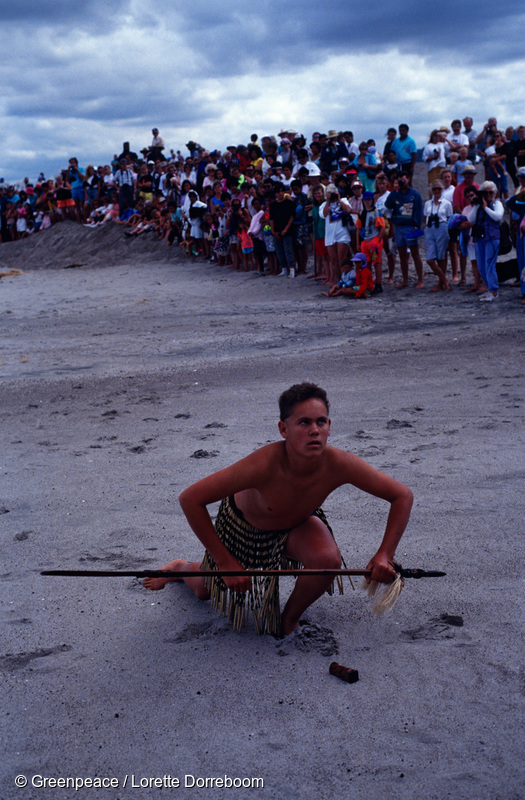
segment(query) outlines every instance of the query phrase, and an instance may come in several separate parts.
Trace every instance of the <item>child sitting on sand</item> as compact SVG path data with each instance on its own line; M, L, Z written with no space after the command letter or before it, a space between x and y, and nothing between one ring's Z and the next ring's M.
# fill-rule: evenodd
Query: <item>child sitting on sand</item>
M365 254L361 253L357 253L350 261L354 263L356 271L355 283L353 287L345 287L341 288L341 294L357 299L369 297L372 293L374 288L374 282L372 274L367 264L367 259Z
M356 270L350 262L350 258L346 258L341 262L341 267L343 270L341 278L338 283L334 284L328 291L322 293L324 296L331 297L342 295L342 288L353 288L356 280Z

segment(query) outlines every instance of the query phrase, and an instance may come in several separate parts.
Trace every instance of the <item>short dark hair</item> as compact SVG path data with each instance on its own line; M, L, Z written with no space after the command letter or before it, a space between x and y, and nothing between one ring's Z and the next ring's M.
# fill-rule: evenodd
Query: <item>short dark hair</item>
M281 394L279 400L280 420L285 421L291 414L294 408L297 404L313 398L321 400L326 407L327 413L329 413L329 402L325 390L315 384L307 382L299 384L295 384Z

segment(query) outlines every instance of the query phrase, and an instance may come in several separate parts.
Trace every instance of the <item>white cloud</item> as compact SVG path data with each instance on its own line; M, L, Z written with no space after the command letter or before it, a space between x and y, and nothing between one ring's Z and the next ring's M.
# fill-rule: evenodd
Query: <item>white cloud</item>
M387 127L406 120L421 147L432 128L459 116L472 115L478 128L493 113L503 125L520 123L515 111L524 108L525 89L516 77L524 73L525 62L521 56L502 63L506 48L514 52L516 29L509 14L521 14L521 6L511 0L500 3L497 15L488 15L485 0L471 5L477 12L469 24L469 41L452 31L429 50L433 21L431 9L420 13L418 18L407 17L399 30L403 42L381 46L381 36L389 43L395 38L397 22L386 13L389 6L380 0L369 13L376 36L357 37L354 25L362 16L351 6L325 10L321 19L318 6L307 0L278 8L264 1L255 6L234 0L227 7L211 5L201 0L183 0L175 5L165 0L130 0L113 4L108 18L100 0L84 0L67 7L43 1L41 18L31 16L23 2L19 9L25 25L17 24L15 8L0 32L0 48L9 55L1 64L3 127L0 133L0 175L12 179L44 170L52 175L74 152L82 163L107 163L126 139L137 152L150 142L152 125L159 126L168 146L183 149L189 138L220 148L246 140L252 132L275 133L284 125L292 125L309 136L314 129L352 128L356 139L375 137L380 147ZM494 49L494 40L503 25L505 46ZM444 0L444 11L453 5ZM493 59L485 57L492 48Z

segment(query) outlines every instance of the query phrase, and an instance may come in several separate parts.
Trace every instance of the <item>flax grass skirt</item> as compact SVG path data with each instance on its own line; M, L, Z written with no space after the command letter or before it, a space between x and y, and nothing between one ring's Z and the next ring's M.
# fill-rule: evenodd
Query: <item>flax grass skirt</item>
M285 557L284 552L289 530L277 530L271 531L254 528L243 516L235 504L232 496L222 501L215 523L217 534L230 553L247 569L293 569L302 568L302 564ZM206 578L206 585L209 591L212 607L231 622L236 631L240 631L243 627L247 627L249 614L251 609L256 634L266 634L281 635L281 618L279 596L279 580L277 576L253 577L251 591L245 593L231 592L220 577ZM201 566L205 570L217 570L217 564L207 550ZM333 535L322 508L318 508L312 514L323 521ZM344 593L342 581L339 576L330 587L328 591L332 595L336 581L340 594Z

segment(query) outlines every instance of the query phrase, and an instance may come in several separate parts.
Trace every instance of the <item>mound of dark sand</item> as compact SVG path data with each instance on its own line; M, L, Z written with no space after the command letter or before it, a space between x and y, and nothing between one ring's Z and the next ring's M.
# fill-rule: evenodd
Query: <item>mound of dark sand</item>
M179 249L176 245L169 248L151 232L130 238L125 236L125 226L109 223L91 228L69 221L54 225L45 231L34 234L29 238L0 245L0 268L5 269L17 268L22 270L53 269L61 269L88 265L92 268L125 263L129 259L137 260L143 257L146 264L149 260L162 261L173 261L177 258Z

